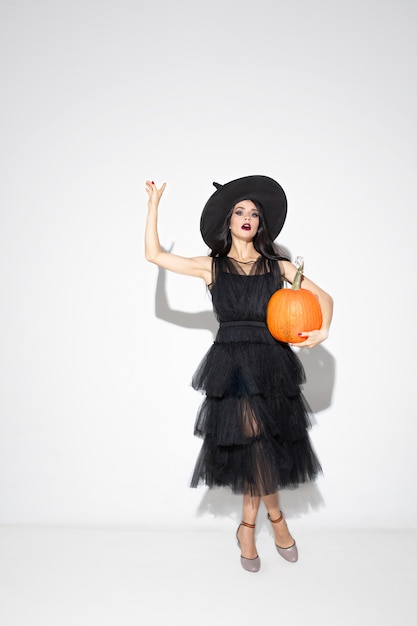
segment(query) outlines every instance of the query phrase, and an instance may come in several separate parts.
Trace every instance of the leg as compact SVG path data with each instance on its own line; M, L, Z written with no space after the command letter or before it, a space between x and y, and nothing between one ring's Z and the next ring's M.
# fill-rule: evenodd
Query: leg
M238 529L237 537L241 545L241 553L244 558L253 559L257 557L257 552L254 539L254 534L255 530L242 525ZM260 502L260 497L253 497L249 495L244 495L243 500L243 504L242 521L243 521L249 524L255 524Z
M294 545L294 540L289 532L286 521L283 517L280 522L271 524L275 535L275 541L276 545L282 548L288 548ZM279 504L278 493L276 493L261 497L267 510L271 520L276 520L280 518L281 514Z

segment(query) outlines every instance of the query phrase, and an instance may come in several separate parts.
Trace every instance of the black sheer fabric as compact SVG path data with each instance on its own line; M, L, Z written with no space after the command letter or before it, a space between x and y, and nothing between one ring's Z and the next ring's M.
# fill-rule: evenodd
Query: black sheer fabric
M316 477L322 469L310 443L307 430L310 426L307 406L300 389L304 379L304 371L298 358L289 345L275 340L269 332L265 322L267 304L270 296L283 285L278 262L260 257L254 264L241 264L227 257L213 258L213 282L210 288L215 314L220 324L216 339L197 369L192 382L194 388L205 393L205 398L199 410L195 425L195 434L204 440L191 481L192 488L203 482L210 487L229 486L234 492L260 496L270 494L281 488L293 488Z

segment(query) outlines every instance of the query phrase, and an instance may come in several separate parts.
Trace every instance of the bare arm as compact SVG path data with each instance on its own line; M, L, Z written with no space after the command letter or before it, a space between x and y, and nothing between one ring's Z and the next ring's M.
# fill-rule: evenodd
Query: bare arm
M304 342L296 344L299 347L304 347L311 348L327 339L332 318L333 310L333 300L331 296L307 277L303 276L302 281L302 288L310 290L318 299L321 308L323 321L320 329L302 333L302 336L308 337ZM292 283L296 275L297 269L293 264L287 261L280 261L281 272L284 279L290 283Z
M166 182L158 189L152 181L146 181L146 191L148 195L148 212L145 231L145 256L147 260L163 268L177 273L202 278L209 285L212 281L212 259L208 256L203 256L187 258L163 250L160 244L158 233L158 209L161 198L166 186Z

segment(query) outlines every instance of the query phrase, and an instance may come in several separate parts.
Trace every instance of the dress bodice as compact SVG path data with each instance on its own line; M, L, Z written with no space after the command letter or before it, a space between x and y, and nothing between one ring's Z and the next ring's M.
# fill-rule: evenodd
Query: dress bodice
M225 256L213 259L213 282L210 289L213 303L213 310L219 322L248 321L255 321L264 322L266 317L266 308L271 295L282 286L282 281L278 261L272 261L261 256L251 265L239 263L233 259Z

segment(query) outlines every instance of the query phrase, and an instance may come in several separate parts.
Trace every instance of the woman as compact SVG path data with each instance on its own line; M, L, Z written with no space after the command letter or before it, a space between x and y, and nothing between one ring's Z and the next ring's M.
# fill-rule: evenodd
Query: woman
M214 183L216 190L206 203L202 213L200 226L202 237L211 250L210 255L187 258L163 251L159 242L157 225L159 205L166 183L158 189L153 181L147 181L148 207L145 240L146 259L165 269L203 279L210 290L215 314L220 323L215 342L206 355L193 379L193 387L207 394L196 419L195 433L204 440L191 482L193 487L202 482L210 487L228 486L236 493L243 494L243 517L236 534L241 553L241 565L246 571L257 572L261 568L254 535L256 519L261 499L264 504L274 531L277 551L288 561L295 562L299 552L279 508L278 489L293 488L306 481L314 479L321 470L307 434L309 423L307 411L300 389L304 374L301 364L289 345L278 341L270 334L265 322L267 304L271 295L282 286L283 279L291 284L298 269L279 254L273 243L284 225L288 202L282 187L274 180L265 176L247 176L222 185ZM312 348L327 338L332 315L333 299L311 280L303 276L303 287L313 292L321 305L323 321L321 328L300 334L306 339L300 345L304 348Z

